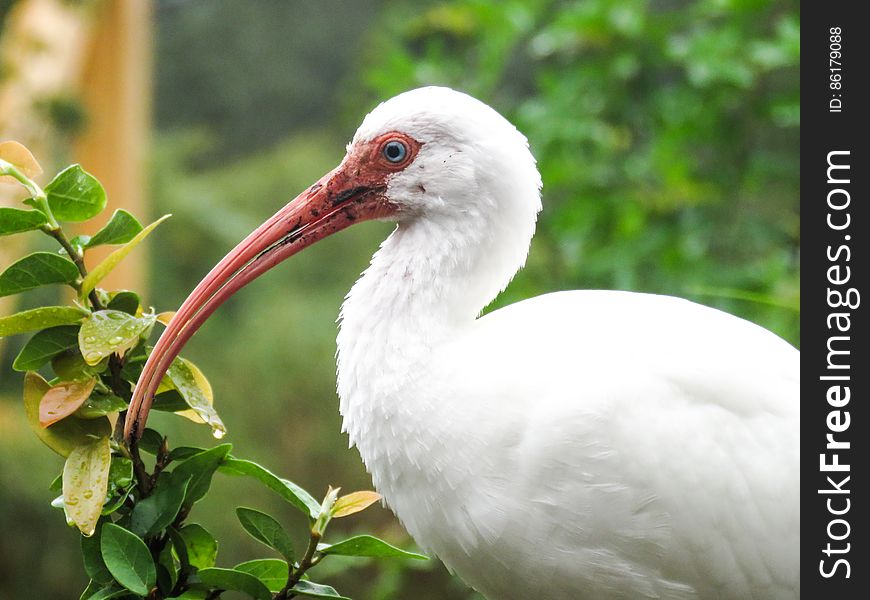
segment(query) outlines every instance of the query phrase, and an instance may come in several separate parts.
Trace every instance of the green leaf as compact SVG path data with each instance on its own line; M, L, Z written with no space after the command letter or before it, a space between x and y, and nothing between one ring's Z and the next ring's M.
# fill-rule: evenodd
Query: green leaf
M121 311L131 315L135 316L140 306L140 298L135 292L129 291L120 291L113 294L107 306L108 309Z
M173 522L181 509L190 481L189 477L183 480L174 475L161 476L155 489L150 496L139 501L134 508L131 516L130 529L141 537L146 537L161 531Z
M57 254L46 252L35 252L20 259L8 267L0 276L0 296L7 296L51 284L73 284L79 276L78 268L72 261Z
M63 488L64 510L69 522L73 523L86 536L93 535L107 494L111 455L109 439L107 436L76 447L71 453L65 463L63 473Z
M7 207L0 207L0 236L9 235L26 231L38 229L48 221L45 214L37 210L25 210Z
M206 600L208 596L209 592L205 590L195 590L191 589L184 592L178 596L172 596L167 600Z
M291 590L297 594L303 596L321 598L330 598L344 600L350 600L350 599L340 595L335 589L327 585L314 583L309 581L304 580L298 582Z
M74 414L77 417L83 419L93 419L110 414L125 410L128 406L126 401L119 397L111 394L105 394L93 393Z
M212 405L213 398L210 385L200 370L192 363L182 358L177 358L172 363L166 375L174 388L180 393L184 400L200 420L208 424L212 429L216 436L222 437L226 430L225 426Z
M94 586L89 585L83 593L79 600L109 600L126 596L129 597L129 591L113 582L103 587L93 582Z
M420 560L429 560L427 556L403 550L373 536L367 535L359 535L334 544L319 544L317 550L323 554L364 557L389 557L410 558Z
M103 516L111 514L120 508L133 488L133 474L132 461L127 458L115 455L112 459L109 476L109 485L107 499L103 507L102 512Z
M124 363L120 374L123 379L130 382L137 381L140 377L150 348L143 343L141 343L126 353Z
M231 450L232 444L222 444L193 456L178 464L173 471L173 475L180 481L191 478L183 504L189 507L204 496L208 490L214 472Z
M190 565L199 569L212 567L215 565L218 548L218 544L214 537L201 525L193 523L194 524L187 524L177 532L183 541L187 555L187 559Z
M24 388L24 407L28 423L39 439L53 450L62 456L68 456L76 447L87 443L93 439L108 436L111 432L111 426L109 420L104 417L98 419L84 420L73 417L68 417L47 428L42 428L39 424L39 404L42 398L50 387L46 381L36 373L28 371L25 375Z
M166 543L158 556L157 567L157 574L158 586L164 595L169 594L176 584L178 579L178 569L173 551L174 543Z
M88 365L79 351L78 346L74 349L66 350L53 358L51 362L53 370L62 381L70 381L83 380L95 377L105 372L108 367L108 358L94 365Z
M173 389L156 395L153 400L151 410L167 412L177 412L191 409L190 407L178 391Z
M133 482L133 472L132 461L125 457L114 455L112 461L109 477L109 494L121 489L127 489Z
M51 306L28 310L9 316L0 318L0 338L37 329L44 329L57 326L77 323L86 317L90 313L77 307L57 306Z
M118 209L114 213L106 225L85 243L85 248L91 248L101 245L106 245L123 244L132 240L143 228L137 219L131 214L123 209Z
M112 523L105 523L102 528L101 539L101 553L106 566L117 582L132 592L145 597L156 583L156 568L149 550L142 539L124 528Z
M44 394L39 406L39 422L42 427L47 427L67 417L76 411L86 400L96 384L96 378L84 381L62 382L52 387Z
M241 524L250 535L259 541L276 550L288 561L293 562L295 554L291 539L279 522L269 515L256 510L244 507L238 507L235 512Z
M132 487L125 490L121 490L120 493L111 496L104 504L101 512L102 516L107 516L112 514L121 508L132 490Z
M93 581L89 581L88 586L83 591L80 596L79 600L88 600L94 595L102 589L102 585L97 582Z
M128 243L114 251L95 267L89 273L82 282L80 293L82 297L86 297L106 275L107 275L140 243L151 233L155 227L171 215L165 215L145 228L133 237Z
M92 313L83 323L79 333L79 346L87 364L94 365L114 353L120 354L136 345L139 341L141 335L147 331L154 323L155 319L153 315L136 318L122 311L106 309Z
M222 568L208 568L199 570L197 574L202 583L212 588L240 591L258 600L271 600L272 596L267 586L254 576L246 572Z
M112 574L107 569L103 560L100 547L101 544L100 539L103 522L102 518L97 524L96 529L93 536L81 536L81 549L85 572L93 582L103 585L103 586L114 581Z
M254 576L266 585L270 592L275 593L281 590L287 582L289 573L289 564L281 559L260 559L243 562L234 567L235 570L245 572Z
M68 167L62 171L45 187L45 191L50 209L55 218L61 221L82 221L92 218L101 212L106 207L106 193L99 181L76 164Z
M146 428L143 433L143 434L138 443L139 449L152 455L157 455L160 447L163 443L164 437L152 428Z
M166 533L168 534L170 543L167 545L172 547L173 555L178 560L180 569L188 572L192 569L189 559L188 549L187 548L184 539L179 532L174 526L171 526L166 529ZM214 562L212 564L206 566L214 566Z
M277 493L313 520L317 518L320 510L320 504L306 491L292 482L278 477L263 467L251 461L228 457L222 464L220 468L221 472L229 475L253 477Z
M89 241L91 239L90 236L82 234L83 235L78 235L69 240L70 244L79 254L83 253L85 246ZM65 248L60 251L62 253L66 253Z
M55 356L69 349L78 347L78 326L69 325L47 328L36 333L23 347L13 362L13 369L20 371L35 371L51 360Z
M196 454L202 453L205 449L199 447L183 446L178 446L170 451L168 456L169 460L179 462L187 459Z

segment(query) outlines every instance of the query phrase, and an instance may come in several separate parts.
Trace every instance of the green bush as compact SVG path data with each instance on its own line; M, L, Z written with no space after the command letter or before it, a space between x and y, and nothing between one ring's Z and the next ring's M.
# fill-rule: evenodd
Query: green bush
M654 3L643 0L584 0L549 2L482 0L458 0L439 3L420 13L415 2L393 5L388 26L373 30L364 81L376 99L419 85L443 84L467 91L501 110L528 136L542 174L544 207L528 264L495 306L556 289L615 288L679 295L713 305L764 325L794 343L799 343L799 84L800 16L792 2L755 0Z
M147 343L155 326L168 323L173 313L158 313L143 305L137 293L127 290L109 291L98 287L103 279L169 215L143 227L132 214L118 209L95 235L68 238L59 222L82 222L98 216L107 206L106 194L99 182L76 164L63 170L42 190L31 177L41 170L31 154L16 142L0 143L0 180L15 180L27 190L30 209L0 207L0 236L35 231L51 236L60 247L56 252L32 252L0 272L0 296L7 296L58 283L75 289L76 299L68 306L42 306L0 318L0 337L34 332L13 362L13 369L24 372L24 410L32 430L43 443L65 459L63 470L50 487L58 496L51 504L63 510L67 524L79 528L84 569L91 581L81 595L82 600L129 598L207 600L232 590L259 600L284 600L297 597L344 598L332 587L311 581L307 573L328 556L425 558L366 534L329 544L322 541L330 521L359 512L381 498L375 492L361 491L342 496L332 487L320 503L302 488L257 464L231 455L232 444L221 444L208 449L188 446L169 447L168 437L148 428L140 440L125 440L123 426L133 389L152 347ZM291 537L277 519L255 509L238 507L235 512L244 530L282 557L248 560L230 568L216 567L218 542L203 526L189 521L195 504L207 494L216 472L258 480L305 516L309 530L304 552L297 557ZM180 357L172 363L152 407L209 425L217 439L227 432L214 407L211 387L199 367ZM90 271L85 268L85 252L99 245L119 246ZM48 381L39 374L40 370L51 374Z

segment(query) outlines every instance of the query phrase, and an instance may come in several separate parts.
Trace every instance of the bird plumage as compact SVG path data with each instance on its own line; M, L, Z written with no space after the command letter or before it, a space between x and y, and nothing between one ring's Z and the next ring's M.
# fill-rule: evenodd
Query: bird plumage
M387 197L399 206L397 229L383 245L343 305L338 345L338 386L344 425L384 498L416 540L491 600L614 598L798 598L798 434L799 422L798 351L768 331L725 313L676 298L624 292L592 291L548 294L477 317L524 263L540 203L538 174L524 137L489 106L446 88L422 88L385 102L366 118L349 148L390 130L401 131L423 143L417 160L391 178Z
M420 88L385 101L366 117L341 164L291 201L237 245L200 282L178 310L148 358L131 399L124 431L130 441L140 436L154 395L171 363L194 332L232 294L293 254L359 221L386 217L399 222L343 303L338 341L338 390L344 426L385 499L416 540L490 600L707 599L793 599L799 597L798 351L768 331L722 312L672 297L609 291L560 292L528 300L479 316L525 262L541 203L541 180L524 136L494 110L467 95L444 88Z

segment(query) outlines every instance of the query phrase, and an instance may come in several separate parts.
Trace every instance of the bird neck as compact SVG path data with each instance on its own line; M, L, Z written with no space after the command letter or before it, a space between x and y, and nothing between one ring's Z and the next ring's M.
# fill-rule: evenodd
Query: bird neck
M370 265L350 291L342 308L338 341L338 388L345 428L358 446L365 433L395 412L398 404L412 401L406 392L413 387L414 378L428 367L430 354L441 344L455 337L472 324L481 311L507 284L524 262L534 226L533 220L522 233L502 223L489 222L485 213L464 214L462 219L451 219L449 215L427 215L401 222L376 253Z

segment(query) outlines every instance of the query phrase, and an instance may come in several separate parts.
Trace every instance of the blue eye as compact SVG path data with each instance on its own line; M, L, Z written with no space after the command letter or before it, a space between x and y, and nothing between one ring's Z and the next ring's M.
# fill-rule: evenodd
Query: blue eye
M395 163L400 163L407 156L407 148L404 143L394 140L384 145L382 152L384 157L390 162Z

